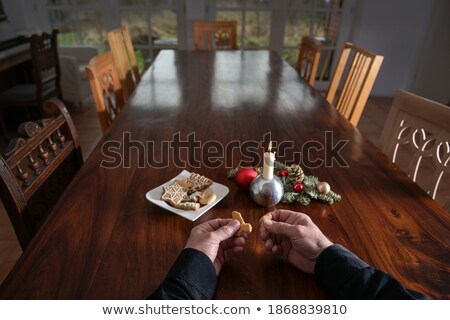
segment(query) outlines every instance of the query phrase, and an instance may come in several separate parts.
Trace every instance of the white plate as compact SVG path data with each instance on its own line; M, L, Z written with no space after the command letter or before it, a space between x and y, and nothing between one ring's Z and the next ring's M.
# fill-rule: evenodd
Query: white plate
M184 169L181 173L169 181L147 192L146 195L146 199L158 206L172 212L185 218L189 220L194 221L210 209L215 205L228 194L229 190L227 186L214 182L210 187L215 193L217 195L216 200L209 204L205 206L201 207L196 211L192 211L184 210L173 207L169 205L164 201L160 199L163 193L163 187L168 186L172 184L177 180L182 180L189 177L192 174Z

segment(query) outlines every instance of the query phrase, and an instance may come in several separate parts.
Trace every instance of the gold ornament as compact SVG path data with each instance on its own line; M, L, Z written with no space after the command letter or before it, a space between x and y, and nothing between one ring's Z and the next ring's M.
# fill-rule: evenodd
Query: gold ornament
M325 195L329 193L331 190L330 185L326 182L319 182L317 185L317 189L320 193Z
M296 182L302 182L304 179L304 173L300 166L295 164L294 164L289 167L288 168L288 178Z

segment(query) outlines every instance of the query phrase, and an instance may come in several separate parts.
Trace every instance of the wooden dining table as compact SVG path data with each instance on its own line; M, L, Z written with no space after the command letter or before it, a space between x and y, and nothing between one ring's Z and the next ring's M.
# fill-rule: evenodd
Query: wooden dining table
M408 288L421 292L432 298L450 298L450 215L414 183L373 144L344 118L313 88L308 85L277 53L265 50L204 52L164 50L160 53L152 65L144 74L136 90L51 212L0 288L0 299L143 299L156 289L183 248L193 226L214 218L230 218L233 210L240 211L246 221L252 224L254 231L249 235L243 252L225 263L219 276L215 295L216 299L323 299L330 298L313 275L303 273L281 257L266 253L259 234L259 218L275 208L292 210L306 213L332 242L342 244L368 263L392 275ZM260 166L270 139L273 143L277 161L287 165L300 164L306 175L313 175L330 184L332 190L342 196L342 200L329 204L313 199L309 205L279 203L275 207L265 208L253 202L248 192L239 189L227 173L236 166ZM183 170L199 173L229 188L229 194L193 222L147 201L146 193L177 176Z

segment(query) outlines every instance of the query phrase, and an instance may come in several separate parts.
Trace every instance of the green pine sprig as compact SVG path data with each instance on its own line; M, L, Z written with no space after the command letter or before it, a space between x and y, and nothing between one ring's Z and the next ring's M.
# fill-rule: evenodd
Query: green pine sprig
M317 185L319 181L318 177L305 175L304 179L302 182L304 188L301 193L296 192L293 188L295 182L287 177L279 177L282 183L284 188L284 194L281 200L282 203L299 203L306 206L310 203L311 199L315 199L327 203L331 205L336 201L340 201L342 199L341 195L331 191L327 194L320 193L317 189ZM287 166L275 160L274 165L274 173L278 176L280 170L287 168ZM228 177L229 179L233 179L239 169L239 167L230 170ZM262 170L260 167L255 168L260 174Z

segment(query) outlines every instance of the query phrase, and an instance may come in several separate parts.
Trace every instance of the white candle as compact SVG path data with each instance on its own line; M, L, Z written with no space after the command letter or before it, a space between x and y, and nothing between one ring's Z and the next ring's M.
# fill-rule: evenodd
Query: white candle
M274 169L275 153L271 152L271 149L272 143L270 140L269 145L268 152L264 152L263 169L263 178L266 180L272 180L273 178Z

